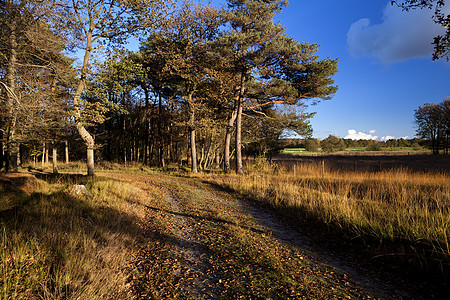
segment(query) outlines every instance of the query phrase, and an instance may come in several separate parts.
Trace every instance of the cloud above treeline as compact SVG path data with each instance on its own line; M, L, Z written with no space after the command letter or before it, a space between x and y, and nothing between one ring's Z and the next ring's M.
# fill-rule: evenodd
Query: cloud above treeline
M377 131L373 130L371 130L368 134L363 132L357 132L356 130L352 129L347 131L347 135L343 138L347 139L360 140L374 140L378 139L378 136L371 135L373 134Z
M395 138L397 137L388 135L386 136L382 136L380 139L378 135L374 135L376 132L376 130L371 130L367 133L359 131L358 132L353 129L349 129L351 130L347 130L347 135L343 138L345 139L360 140L373 140L386 141L392 139L397 139ZM403 139L409 139L409 137L404 135Z
M367 56L374 56L384 63L389 63L405 61L414 58L431 57L433 37L444 32L442 26L435 24L432 18L434 10L424 9L418 9L407 12L402 10L396 6L392 6L389 1L383 12L382 22L379 24L372 24L370 19L364 18L353 23L347 33L347 40L348 48L352 56L356 57ZM450 11L450 5L447 5L445 11Z

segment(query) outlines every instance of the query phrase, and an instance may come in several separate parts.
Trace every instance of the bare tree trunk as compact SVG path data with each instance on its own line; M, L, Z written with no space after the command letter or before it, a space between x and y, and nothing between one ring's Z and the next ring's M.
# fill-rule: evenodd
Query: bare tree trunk
M53 174L58 174L57 163L57 150L56 146L54 142L52 142L52 156L53 170Z
M94 168L94 149L92 148L87 148L87 167L88 171L87 175L89 176L93 176L95 175Z
M14 172L18 170L17 161L16 121L17 123L16 108L17 104L15 91L16 89L16 80L15 75L17 68L17 50L18 46L16 38L16 21L13 19L10 24L9 49L9 57L6 76L7 82L7 92L6 90L7 97L6 108L7 112L6 121L6 132L5 171L8 172L12 171Z
M192 160L192 172L194 173L198 173L197 162L196 141L195 119L195 108L193 107L192 100L192 94L191 92L188 96L188 101L190 113L189 123L190 137L191 154Z
M48 163L49 161L49 148L47 142L45 145L45 163Z
M242 73L241 78L240 88L239 92L237 104L236 130L236 173L241 174L243 174L242 153L241 129L242 125L243 100L245 88L244 86L245 82L245 75L243 74Z
M45 158L45 154L46 144L47 143L43 142L42 157L42 168L44 168Z
M69 145L67 140L65 140L65 161L67 165L69 162Z
M236 121L236 148L236 173L241 174L243 174L242 153L241 132L242 112L242 103L241 98L238 102L238 109Z
M161 90L159 90L158 93L158 101L159 99L158 106L159 115L158 122L158 126L159 146L159 150L158 148L159 156L159 163L162 168L166 167L165 166L164 147L164 138L162 132L162 115L163 111L162 106L162 101Z
M230 171L231 167L230 160L230 156L231 136L232 136L233 128L237 115L237 111L238 110L234 109L228 123L226 130L225 144L224 153L224 170L226 171Z
M87 72L90 54L92 50L92 32L88 32L86 38L86 48L85 52L79 81L74 97L73 102L75 122L76 127L87 148L87 176L95 176L94 163L94 155L95 141L93 137L86 129L81 120L81 106L80 102L81 96L84 90L87 76Z
M215 168L218 169L220 168L220 151L218 147L215 152Z
M3 135L3 131L0 131L0 171L3 168L4 164L4 152Z

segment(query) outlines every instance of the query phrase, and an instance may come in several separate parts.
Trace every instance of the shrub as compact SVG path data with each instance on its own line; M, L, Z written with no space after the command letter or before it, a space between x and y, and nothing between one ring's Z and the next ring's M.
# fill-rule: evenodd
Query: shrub
M319 141L317 139L309 138L304 141L304 146L306 150L306 151L311 152L317 152L319 148Z
M346 146L344 141L335 136L331 135L329 135L326 139L322 140L321 145L324 152L330 153L338 151L342 151L346 149Z

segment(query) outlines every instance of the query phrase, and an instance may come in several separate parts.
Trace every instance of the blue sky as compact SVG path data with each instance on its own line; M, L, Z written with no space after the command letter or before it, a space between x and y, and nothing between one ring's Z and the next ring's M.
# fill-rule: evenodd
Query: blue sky
M275 17L286 29L287 34L300 42L316 43L320 45L318 55L322 57L339 58L338 73L334 78L339 89L332 101L324 101L315 106L311 106L308 110L318 112L311 122L314 130L313 137L324 138L331 134L344 138L382 139L408 137L415 137L414 110L427 102L439 103L450 96L450 64L445 61L431 61L432 37L443 30L431 21L432 11L418 10L411 12L404 12L390 5L391 1L379 0L291 0L290 5ZM224 0L217 0L212 3L224 3Z

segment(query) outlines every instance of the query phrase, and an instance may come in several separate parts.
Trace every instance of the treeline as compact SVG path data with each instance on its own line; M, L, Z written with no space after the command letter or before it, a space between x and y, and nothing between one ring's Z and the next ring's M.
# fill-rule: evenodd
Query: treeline
M415 114L414 115L417 128L417 136L425 139L429 142L429 146L432 150L434 154L439 154L441 150L448 155L450 146L450 98L446 98L443 102L435 104L436 103L426 103L415 110Z
M228 0L224 7L216 8L189 1L72 1L2 0L0 10L0 99L1 103L0 124L1 144L0 167L10 171L16 170L19 162L33 157L43 159L52 143L54 150L70 148L70 159L86 159L88 175L94 175L94 154L102 160L117 162L133 161L163 167L172 162L189 164L195 173L200 168L222 167L231 170L231 157L234 157L236 172L243 173L242 157L244 153L263 155L281 147L279 137L286 128L308 137L312 131L309 121L313 114L304 112L305 102L331 99L337 89L332 78L337 71L337 59L318 59L318 45L297 42L285 34L284 29L272 19L288 2L280 0ZM133 53L122 48L130 35L140 36L140 51ZM75 64L68 54L70 49L82 49L82 61ZM102 59L97 59L99 54L105 54Z
M316 152L320 150L320 148L325 152L329 153L346 150L348 148L363 148L369 151L379 151L392 148L413 148L414 150L431 149L431 141L419 138L407 139L399 138L401 139L390 139L385 141L371 140L366 140L342 139L332 135L330 136L323 140L311 138L301 139L287 139L283 140L283 144L284 148L305 148L306 151L312 152Z

